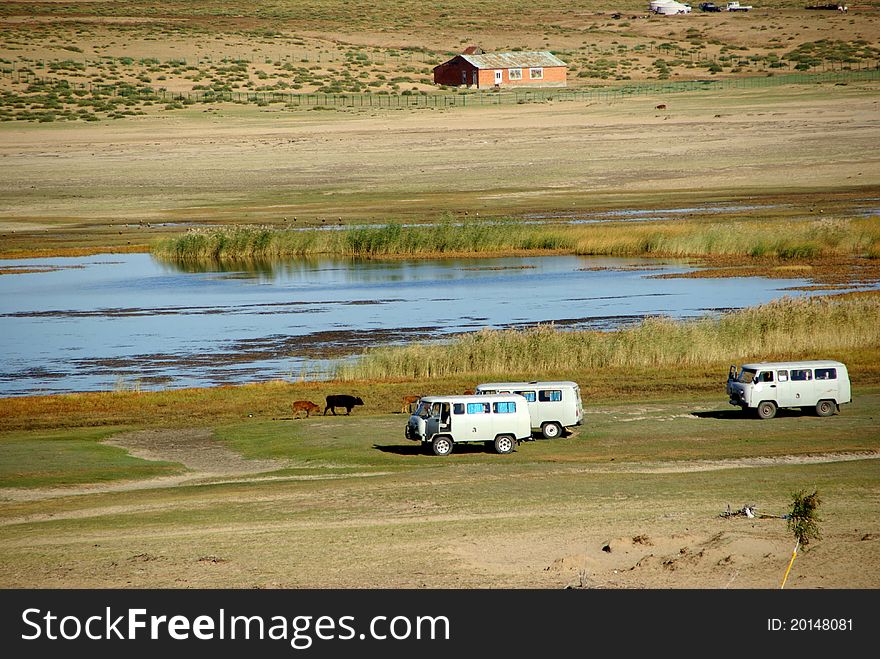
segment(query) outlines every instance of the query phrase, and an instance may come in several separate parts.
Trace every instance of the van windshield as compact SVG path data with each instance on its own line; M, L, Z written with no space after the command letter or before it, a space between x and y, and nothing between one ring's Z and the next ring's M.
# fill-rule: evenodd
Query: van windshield
M415 413L418 416L422 418L429 418L431 415L431 402L421 401Z
M748 384L753 382L756 374L758 370L752 369L744 369L740 373L737 379L737 382L744 383Z

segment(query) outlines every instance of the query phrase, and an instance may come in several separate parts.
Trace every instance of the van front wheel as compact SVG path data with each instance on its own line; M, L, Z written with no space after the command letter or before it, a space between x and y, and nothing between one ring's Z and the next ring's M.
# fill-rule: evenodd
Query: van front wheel
M434 454L438 456L447 456L452 452L453 446L453 442L447 437L441 436L435 438L432 442L432 449Z
M500 454L508 454L513 452L515 447L515 438L510 435L499 435L494 441L495 451Z
M776 414L777 408L775 403L771 401L762 401L757 408L757 416L762 419L772 419Z
M832 416L836 410L836 405L833 401L829 400L820 400L817 404L815 409L817 415L821 417L825 417Z
M562 428L560 424L556 422L546 422L541 427L542 434L545 439L553 439L559 437L562 433Z

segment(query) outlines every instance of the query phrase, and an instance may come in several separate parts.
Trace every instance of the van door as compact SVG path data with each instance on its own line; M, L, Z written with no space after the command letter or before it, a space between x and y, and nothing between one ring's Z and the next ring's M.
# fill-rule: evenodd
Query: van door
M780 406L778 399L778 389L773 370L758 371L753 380L752 385L753 391L751 401L755 406L762 401L771 401L775 402Z
M493 440L494 436L487 437L491 432L491 426L492 420L490 414L490 403L486 402L468 402L466 405L466 420L464 426L456 426L457 433L455 437L456 441L471 441L488 438Z
M777 405L780 407L794 407L799 404L793 390L793 386L790 380L790 374L788 369L781 369L776 372L777 379L776 386Z
M563 418L563 404L562 400L563 394L562 389L538 389L539 418L540 422L551 421L561 422Z
M432 404L429 417L425 420L426 428L426 438L430 438L429 439L441 431L440 424L441 419L440 418L442 405L438 402Z
M789 370L789 377L792 403L789 406L812 406L816 404L817 400L814 390L812 374L812 370L808 368L794 369Z

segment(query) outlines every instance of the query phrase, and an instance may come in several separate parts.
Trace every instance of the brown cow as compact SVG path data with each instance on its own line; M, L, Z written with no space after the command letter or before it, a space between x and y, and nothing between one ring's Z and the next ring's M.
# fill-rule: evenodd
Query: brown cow
M475 394L475 390L473 389L466 389L463 393L463 395L473 395Z
M417 395L408 395L403 397L402 404L401 413L406 413L411 411L411 405L418 403L421 397Z
M292 407L294 418L298 418L299 413L304 411L307 419L309 417L311 412L319 413L321 409L320 406L310 401L300 400L293 402Z
M665 104L658 104L655 108L659 110L663 110L667 109L667 105Z

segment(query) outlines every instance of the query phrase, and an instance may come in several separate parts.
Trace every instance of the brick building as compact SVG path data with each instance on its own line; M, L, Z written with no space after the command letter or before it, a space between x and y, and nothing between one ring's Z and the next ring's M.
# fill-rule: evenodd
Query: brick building
M531 52L483 53L478 49L471 47L461 54L437 66L433 70L435 84L474 87L482 89L500 87L566 87L567 64L548 51Z

